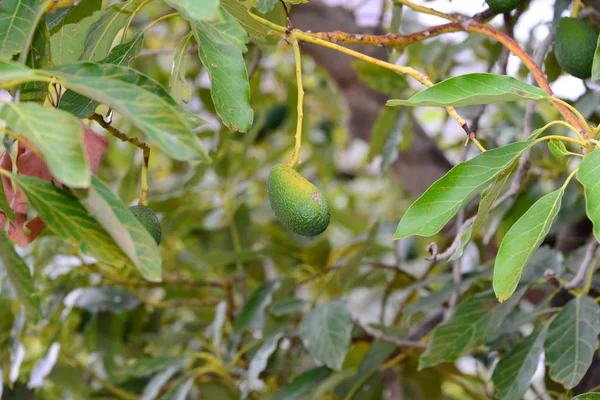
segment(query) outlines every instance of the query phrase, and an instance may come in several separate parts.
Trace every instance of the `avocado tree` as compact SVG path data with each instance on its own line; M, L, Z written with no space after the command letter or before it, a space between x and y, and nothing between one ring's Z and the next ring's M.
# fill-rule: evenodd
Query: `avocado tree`
M600 80L599 1L490 0L470 3L469 15L455 12L453 3L400 0L368 2L381 8L376 27L358 26L349 12L314 0L0 0L0 132L3 144L0 167L0 398L5 399L490 399L600 399L600 282L597 275L600 208L599 94L596 82ZM520 41L515 32L533 18L542 34ZM553 94L563 81L571 90Z

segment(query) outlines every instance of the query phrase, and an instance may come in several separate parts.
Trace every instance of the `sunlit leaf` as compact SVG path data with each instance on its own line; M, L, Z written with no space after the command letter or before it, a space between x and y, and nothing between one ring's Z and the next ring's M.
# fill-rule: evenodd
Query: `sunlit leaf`
M193 31L199 46L198 53L203 64L208 71L211 78L211 94L218 114L226 126L233 132L248 132L252 124L253 112L250 106L250 92L246 67L242 54L246 49L247 34L234 18L226 12L221 9L221 17L212 21L192 22Z
M41 316L40 304L40 300L35 287L29 268L25 262L16 252L13 245L8 238L2 229L0 229L0 259L4 270L19 302L24 306L28 319L32 322L37 322Z
M330 368L340 370L343 362L350 347L351 341L351 333L353 325L353 320L346 301L341 299L317 306L314 310L305 315L299 327L298 333L309 353L316 359Z
M459 164L437 181L418 199L411 205L402 218L394 235L394 239L398 239L413 235L426 236L432 236L439 232L451 218L490 182L495 179L515 162L533 143L529 142L517 142L506 146L484 152L470 160Z
M37 148L48 165L53 175L59 180L70 187L85 188L89 186L91 181L91 174L83 145L83 131L77 119L69 113L49 107L44 107L35 103L6 103L0 110L0 119L5 120L16 133L24 137Z
M14 54L25 51L32 39L35 29L43 11L45 0L3 0L0 4L0 60L10 60Z
M203 21L212 20L219 17L219 0L165 0L166 3L178 11L182 16L184 18L189 21Z
M565 190L561 188L542 197L513 225L504 237L499 249L494 268L493 288L499 301L503 301L510 297L518 285L523 270L530 258L541 244L548 233L555 218L559 212L562 198Z
M174 55L173 66L169 81L170 93L174 100L178 102L183 101L187 103L191 100L192 88L185 76L186 71L185 66L185 59L190 40L193 36L193 32L191 32L182 39L177 48Z
M238 23L242 26L251 37L259 41L263 40L267 37L269 30L266 26L259 23L250 16L247 8L242 5L238 0L221 0L220 3L223 9L236 19Z
M496 394L499 399L504 400L517 400L521 399L530 386L538 365L543 349L544 340L546 340L547 326L543 326L530 334L509 351L509 353L501 359L494 370L492 379L496 387Z
M577 174L577 178L584 188L586 203L586 214L593 224L593 232L596 239L600 241L600 187L598 184L598 174L597 172L600 167L600 151L596 150L586 155L581 163Z
M600 307L594 299L586 296L579 296L568 302L556 316L549 326L548 333L544 346L546 362L550 368L550 375L551 379L561 384L568 389L575 387L581 380L592 363L595 351L598 347L598 336L600 332Z
M537 87L525 83L508 75L497 75L485 73L472 73L447 79L416 94L407 100L388 100L387 106L464 106L514 101L524 99L538 100L549 97L544 91Z
M80 60L85 61L96 61L104 59L109 53L114 40L119 31L123 29L134 13L144 2L144 0L127 0L129 1L114 4L102 11L99 15L97 20L92 24L87 33L83 48L83 51Z

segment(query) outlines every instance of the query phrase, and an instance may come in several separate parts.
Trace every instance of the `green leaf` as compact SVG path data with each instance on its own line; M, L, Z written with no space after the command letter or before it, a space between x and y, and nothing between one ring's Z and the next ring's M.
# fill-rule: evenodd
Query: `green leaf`
M297 312L301 311L309 302L305 300L296 298L289 298L276 301L270 306L269 310L272 315L279 317L291 314Z
M73 195L66 190L60 189L48 182L35 178L12 174L11 178L25 194L29 203L39 214L41 218L53 232L62 238L78 244L84 252L90 253L95 258L110 265L121 266L131 262L106 232Z
M351 343L351 333L353 325L353 319L345 300L339 299L318 306L304 317L299 327L298 333L309 353L318 361L333 369L340 370Z
M436 328L426 350L421 356L419 363L419 369L430 367L443 362L453 362L474 348L483 344L490 333L503 323L506 317L518 303L520 296L515 296L504 304L499 304L490 290L475 295L460 303L455 313L448 321ZM521 290L521 294L525 291Z
M600 38L599 36L596 49L594 55L592 67L591 78L594 82L600 80Z
M13 245L6 235L3 229L0 229L0 261L1 261L9 281L19 301L23 306L26 312L28 319L32 322L37 322L41 316L40 303L29 268L25 262L16 252Z
M370 228L366 239L361 247L351 257L350 256L336 275L342 289L348 289L360 279L360 270L361 262L368 253L370 249L374 244L380 224L379 222L375 222Z
M173 66L169 80L170 94L175 101L188 103L191 99L192 93L192 88L186 79L185 57L189 43L194 33L191 32L182 39L177 48L174 55Z
M86 199L81 200L86 208L106 230L139 270L143 278L150 281L162 281L162 262L160 253L153 238L148 231L111 190L97 178L93 176L92 185Z
M39 75L34 71L21 64L14 62L4 61L0 60L0 75L2 78L0 81L0 88L8 88L20 83L28 81L33 80L39 79Z
M107 286L102 286L77 289L69 294L68 298L75 300L73 306L84 309L90 312L96 313L102 311L109 311L113 313L118 313L131 310L139 306L140 302L137 298L128 292L125 288L118 286Z
M7 218L10 222L14 222L14 219L15 215L14 211L10 206L7 200L3 185L1 183L0 186L0 211L4 213ZM5 227L0 227L1 230Z
M453 168L443 177L437 181L418 199L411 205L402 218L394 235L394 239L398 239L413 235L430 236L437 234L453 216L490 182L511 166L526 150L532 146L534 142L516 142L503 147L484 152L470 160L459 164Z
M238 0L221 0L220 3L223 9L236 19L237 21L253 39L260 41L264 40L267 36L269 32L269 29L252 18L249 14L248 9L241 4Z
M586 211L588 218L593 222L593 232L596 239L600 241L600 186L597 185L598 179L598 168L600 168L600 151L596 150L586 155L581 163L576 177L583 186L586 202Z
M360 60L357 60L352 63L352 68L356 71L361 82L362 82L374 90L385 94L397 96L409 88L406 77L392 70L381 68L381 67L369 62Z
M83 51L85 39L88 32L93 23L98 19L99 13L93 14L100 9L102 4L101 0L81 1L79 4L65 10L64 18L57 23L52 24L48 20L51 36L52 60L54 65L76 62L81 56Z
M140 359L120 369L119 374L120 376L133 377L139 377L144 378L161 371L167 367L176 363L181 363L180 359L168 356L156 356L158 357Z
M124 27L135 11L143 4L144 0L128 0L128 1L114 4L101 12L97 20L93 23L89 29L84 43L83 50L80 60L85 61L96 61L104 59L109 53L114 40L119 31Z
M199 46L198 51L200 59L209 73L211 80L211 94L217 113L225 125L233 132L248 132L252 124L253 116L253 111L250 106L250 91L246 67L242 54L246 49L247 34L234 18L226 12L221 9L221 18L206 22L192 22L193 31Z
M132 79L148 82L152 80L127 68L108 64L78 63L46 69L44 73L55 76L59 81L72 90L105 104L129 119L147 135L151 143L159 147L167 154L176 160L185 161L199 160L204 162L208 159L198 139L189 127L186 116L172 99L168 100L135 84Z
M550 229L552 224L560 209L561 201L565 190L561 188L544 196L531 206L511 228L504 237L499 249L494 268L493 287L499 301L504 301L512 295L517 286L524 268L533 254L543 241Z
M246 380L241 384L243 392L242 399L246 399L252 387L254 387L261 382L259 378L260 374L266 369L269 359L276 350L277 350L279 341L283 335L283 331L276 334L265 339L261 346L254 355L249 364Z
M552 154L557 157L563 157L569 155L569 153L564 143L560 140L554 139L550 139L548 142L548 146Z
M255 7L260 13L264 14L270 12L274 7L278 0L258 0L258 2Z
M35 103L6 103L0 110L0 118L5 120L15 132L24 137L38 149L55 177L68 186L78 188L84 188L89 187L91 180L91 173L89 168L83 143L83 131L77 119L69 113L49 107L44 107Z
M546 363L550 368L550 375L551 379L561 384L568 389L575 387L581 380L591 365L595 351L598 347L598 336L600 332L600 307L593 298L581 296L573 299L566 304L556 316L549 326L547 338L544 345Z
M590 392L588 393L584 393L572 398L572 400L600 400L600 393L594 393Z
M9 60L17 53L27 51L32 39L37 24L43 13L45 0L3 0L0 4L0 60Z
M252 294L236 318L233 327L233 332L238 334L249 328L254 324L258 317L262 315L266 307L270 304L272 297L272 293L278 286L278 281L267 281L257 288Z
M101 60L99 63L106 64L111 64L125 66L129 66L131 60L138 56L143 47L145 36L144 31L140 31L130 40L115 46L110 52L108 56Z
M383 152L386 143L391 132L394 128L398 119L399 109L397 108L383 107L381 110L372 130L369 151L367 158L370 163L373 160L375 156Z
M51 32L54 33L60 29L59 26L64 20L68 18L71 24L76 23L85 18L92 15L96 11L100 10L102 7L102 0L87 0L82 2L75 1L72 6L60 8L49 14L47 14L47 25Z
M167 4L175 9L180 13L182 17L191 22L195 22L212 20L219 17L219 0L164 0Z
M314 388L331 374L331 369L322 366L308 370L297 376L289 383L284 386L273 396L272 400L302 400L308 395L313 392Z
M525 83L510 76L485 73L473 73L458 76L445 80L426 89L414 95L407 100L391 100L387 101L388 106L465 106L515 101L523 99L530 99L537 100L547 98L547 94L539 88Z
M46 68L50 62L50 38L48 29L45 22L45 18L42 19L35 30L31 45L26 60L26 65L33 69ZM21 101L26 101L43 102L47 96L48 86L48 82L27 82L22 86L21 97Z
M543 326L530 334L509 351L509 353L500 360L493 373L492 379L496 387L496 397L502 400L517 400L521 399L530 386L543 350L543 346L547 331L547 326Z

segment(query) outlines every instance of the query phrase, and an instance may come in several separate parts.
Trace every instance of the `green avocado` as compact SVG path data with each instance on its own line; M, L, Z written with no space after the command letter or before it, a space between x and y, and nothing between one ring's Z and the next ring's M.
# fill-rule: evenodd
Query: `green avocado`
M497 13L506 13L511 11L519 5L519 0L485 0L490 8Z
M566 72L578 78L585 79L590 77L598 36L598 32L584 22L575 18L563 17L558 23L556 30L555 53L556 59L560 67Z
M148 231L155 240L158 246L160 244L162 236L161 227L158 218L151 208L144 206L136 205L129 209L132 213Z
M267 183L268 196L273 210L277 218L284 226L298 234L305 236L314 236L324 232L330 222L330 209L327 200L319 189L291 167L285 164L277 164L270 172Z

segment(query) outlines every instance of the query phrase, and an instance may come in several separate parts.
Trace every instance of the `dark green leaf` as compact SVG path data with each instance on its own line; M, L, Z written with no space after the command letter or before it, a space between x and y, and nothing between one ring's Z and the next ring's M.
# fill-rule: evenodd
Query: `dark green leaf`
M598 336L600 332L600 308L594 299L586 296L580 296L569 301L556 316L549 326L547 338L544 345L546 363L550 368L550 377L568 389L572 388L579 383L591 365L594 353L598 346Z
M191 22L195 22L212 20L219 17L219 0L165 0L166 3L178 11L182 16L182 17Z
M436 328L426 350L421 356L419 363L419 369L430 367L440 363L454 361L466 354L472 349L483 344L490 333L498 327L518 302L521 297L515 296L503 304L499 304L491 292L487 291L473 296L460 303L454 315L442 325Z
M45 68L49 65L51 56L50 45L51 47L49 32L43 17L35 30L31 45L27 56L26 65L33 69ZM22 86L21 97L21 101L43 102L47 96L48 88L48 82L27 82Z
M10 206L8 203L4 189L3 185L1 183L0 185L0 211L3 212L8 219L9 221L14 222L14 218L15 216L14 211ZM0 227L0 229L2 228L4 227Z
M317 360L321 362L330 368L340 370L351 343L351 333L353 325L353 321L352 316L348 309L346 301L339 299L331 302L319 305L311 313L306 314L299 327L298 333L310 354Z
M241 4L238 0L221 0L220 3L223 9L236 19L237 21L253 39L260 41L265 39L269 33L269 29L252 18L248 13L248 9Z
M600 166L600 151L596 150L585 156L581 163L577 174L577 178L584 188L586 203L586 211L588 218L592 221L594 228L593 230L595 238L600 241L600 186L597 185L598 179L598 175L597 171Z
M588 393L584 393L572 398L572 400L600 400L600 393L594 393L590 392Z
M191 100L192 88L186 79L185 59L189 43L193 35L192 31L182 39L177 48L174 55L173 66L169 80L170 94L175 101L179 102L183 101L187 103Z
M51 33L52 61L55 65L70 63L78 61L82 53L86 36L91 26L99 17L99 13L93 14L100 9L102 4L102 0L90 0L81 2L77 5L57 11L55 14L63 10L65 14L62 20L57 23L51 23L49 16L48 23Z
M145 132L151 142L159 147L167 154L175 159L184 161L197 160L207 161L207 157L196 135L191 131L184 112L175 105L173 100L169 101L131 82L134 77L146 82L151 80L142 75L138 74L127 68L106 64L79 63L60 66L46 70L44 73L55 76L70 89L107 105L129 119Z
M522 99L530 99L537 100L547 98L547 94L539 88L525 83L510 76L485 73L474 73L458 76L445 80L426 89L414 95L407 100L388 100L387 106L464 106L514 101Z
M242 309L234 322L233 331L238 334L247 329L251 328L259 316L262 316L265 309L271 301L272 293L278 286L277 281L267 281L256 289L252 294Z
M134 309L140 305L139 300L122 287L118 286L99 286L97 287L83 288L77 289L69 294L68 298L74 302L73 306L84 309L91 312L109 311L113 313L117 313Z
M492 378L497 390L496 394L499 399L504 400L517 400L521 399L530 386L543 350L543 346L547 331L547 327L543 326L532 333L510 350L508 354L501 359L495 369Z
M385 145L392 130L395 127L399 111L397 108L383 107L372 129L370 144L370 147L368 155L368 161L372 161L375 156L383 152Z
M8 238L2 229L0 229L0 259L10 283L19 301L25 309L28 318L32 322L37 322L41 316L40 303L29 268L25 262L16 252L13 245Z
M270 313L277 317L279 317L297 312L302 310L309 303L305 300L300 299L296 298L289 298L287 299L280 300L273 302L269 309Z
M51 230L64 239L69 240L81 246L84 251L88 252L100 261L116 266L128 264L130 261L112 239L73 195L65 190L56 187L48 182L35 178L18 175L11 175L12 179L23 192L32 206Z
M398 239L413 235L430 236L437 234L454 215L463 207L480 191L490 182L495 179L515 162L528 148L532 146L534 142L517 142L503 147L487 151L468 161L458 164L443 177L437 181L418 199L411 205L402 218L394 235L394 239Z
M130 40L114 47L106 58L102 59L99 63L106 64L111 64L123 66L129 66L131 60L138 56L143 47L145 36L142 30Z
M70 20L69 24L73 24L78 22L85 18L91 16L96 11L100 10L102 6L102 0L85 0L87 1L74 2L74 4L68 7L60 8L50 14L47 14L47 24L52 34L56 33L60 28L60 26L64 25L63 22L66 19Z
M599 37L593 59L592 70L591 74L591 79L594 81L600 80L600 37Z
M141 6L144 0L128 0L128 1L114 4L101 12L96 21L92 24L87 33L83 48L83 52L81 56L80 60L85 61L96 61L104 59L109 53L114 40L119 31L123 29L132 16L135 11Z
M564 143L560 140L554 139L550 139L548 142L548 146L553 155L557 157L563 157L568 155L569 153Z
M318 367L307 371L295 377L293 381L282 387L274 396L272 400L302 400L308 395L313 392L314 388L331 374L331 370L326 367Z
M211 94L218 114L226 126L233 132L248 132L252 124L253 112L250 106L250 92L246 68L242 53L247 50L245 45L247 38L246 33L233 17L221 9L220 18L210 21L196 22L192 23L194 34L199 45L199 56L202 62L207 69L211 78Z
M512 226L503 239L499 249L494 268L493 288L499 301L503 301L509 298L517 287L523 270L530 258L541 244L549 231L554 220L560 209L561 201L565 190L561 188L542 197Z
M0 4L0 60L9 60L17 53L27 50L31 41L38 22L43 12L45 0L3 0Z
M91 174L83 144L83 131L77 119L69 113L49 107L44 107L35 103L6 103L0 111L0 118L5 120L17 134L22 135L38 149L55 177L68 186L78 188L84 188L89 187L91 180Z

